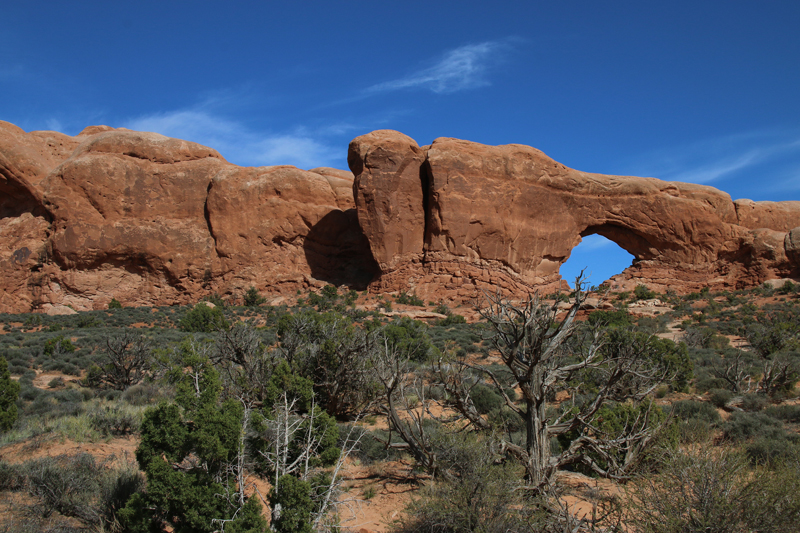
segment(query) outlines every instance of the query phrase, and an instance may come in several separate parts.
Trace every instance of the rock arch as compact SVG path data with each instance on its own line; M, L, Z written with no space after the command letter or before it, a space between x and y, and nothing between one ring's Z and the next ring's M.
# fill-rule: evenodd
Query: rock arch
M499 288L511 293L534 289L550 290L562 284L558 271L582 236L597 233L610 239L637 258L632 266L616 278L619 283L645 283L657 289L690 291L707 286L715 288L748 286L771 278L798 274L798 264L791 253L787 256L790 229L800 225L800 202L733 202L728 194L711 187L646 178L593 174L570 169L533 148L521 145L487 146L457 139L441 138L424 147L399 132L381 130L357 138L351 143L348 160L356 177L354 190L359 219L382 272L372 285L378 290L416 290L419 295L444 295L456 299L473 298L479 290ZM393 201L402 188L404 201ZM415 232L425 232L420 239Z

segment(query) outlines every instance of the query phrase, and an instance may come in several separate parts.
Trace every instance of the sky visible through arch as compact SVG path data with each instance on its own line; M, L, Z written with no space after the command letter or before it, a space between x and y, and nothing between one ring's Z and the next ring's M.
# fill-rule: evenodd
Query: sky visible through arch
M439 137L457 137L487 144L519 143L534 146L563 164L580 170L610 174L646 176L711 185L739 198L800 201L800 1L760 2L733 0L646 2L378 2L141 2L127 3L88 0L80 2L9 2L3 8L3 42L0 46L0 118L28 130L51 129L74 135L94 123L152 131L210 145L232 162L244 165L294 164L304 169L323 165L346 169L347 143L357 135L384 128L400 130L424 145ZM599 246L587 266L599 273L610 249Z
M619 273L632 264L634 256L623 249L617 244L603 236L595 234L584 237L579 245L575 247L567 261L561 266L560 273L569 284L574 289L576 277L582 275L587 287L597 286L613 276Z

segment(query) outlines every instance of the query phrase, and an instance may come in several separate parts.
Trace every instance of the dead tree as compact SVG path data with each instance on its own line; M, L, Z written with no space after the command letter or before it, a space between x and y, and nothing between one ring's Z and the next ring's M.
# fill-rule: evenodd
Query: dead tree
M525 423L525 439L520 443L504 436L502 443L506 453L524 466L528 483L536 491L544 490L557 469L580 462L600 476L620 479L636 465L644 448L657 435L658 427L652 423L652 406L641 409L627 421L621 434L609 435L595 425L595 417L603 406L612 401L642 400L671 374L669 366L661 363L656 344L646 335L610 335L601 327L580 327L574 320L584 298L579 277L573 304L562 318L556 303L549 305L535 293L517 305L498 295L488 296L488 306L479 311L490 326L490 340L522 393L521 406L512 401L496 373L463 360L439 361L436 370L450 397L447 405L457 411L477 429L489 429L489 423L477 413L469 394L472 382L468 378L471 373L482 373L503 397L508 408L519 415ZM591 376L593 396L586 402L563 411L560 417L550 421L547 415L547 405L558 391L572 388L573 392L580 389L584 378ZM551 455L550 438L570 435L570 444L558 455Z
M752 375L751 371L752 363L746 360L742 351L737 351L736 356L722 360L711 368L711 373L716 377L725 381L732 392L737 393L749 393L752 387Z
M142 381L150 371L152 359L152 347L148 338L130 330L125 330L120 334L105 338L104 357L101 380L115 389L123 391L129 387Z
M382 389L381 400L378 409L386 416L389 427L389 437L381 442L387 447L404 449L412 455L418 464L435 476L449 477L448 471L441 471L431 432L425 420L436 422L430 413L424 387L419 379L410 372L410 357L396 346L385 336L379 335L371 352L371 360L372 372ZM402 442L392 441L396 434Z

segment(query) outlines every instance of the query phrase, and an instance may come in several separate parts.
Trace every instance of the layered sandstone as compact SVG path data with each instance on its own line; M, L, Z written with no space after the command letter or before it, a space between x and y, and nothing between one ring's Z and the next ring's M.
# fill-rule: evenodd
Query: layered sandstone
M421 149L405 135L383 129L358 138L351 143L348 160L356 177L356 198L384 198L396 188L400 176L404 176L404 198L414 198L414 202L392 204L390 210L375 201L359 203L359 217L383 273L374 285L376 290L414 290L423 298L444 293L459 300L499 287L513 294L536 287L546 290L560 286L559 268L584 236L598 233L617 243L637 259L616 281L643 282L656 289L695 290L704 287L721 288L749 286L771 278L798 274L794 248L787 257L789 230L800 225L800 202L770 202L732 201L729 195L711 187L646 178L601 175L572 170L530 147L520 145L490 146L444 137ZM415 244L395 253L399 232L424 227L423 241L406 239L402 242ZM412 191L412 177L418 175L416 191Z

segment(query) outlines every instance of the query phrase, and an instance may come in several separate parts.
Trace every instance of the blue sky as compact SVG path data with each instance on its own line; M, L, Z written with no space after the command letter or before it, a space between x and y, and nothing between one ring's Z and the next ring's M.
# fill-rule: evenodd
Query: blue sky
M220 151L229 161L244 165L294 164L303 168L326 166L345 168L347 143L355 136L380 128L398 129L425 145L441 135L490 144L519 143L535 146L563 164L585 171L654 177L714 185L735 197L759 200L800 200L800 1L549 2L377 2L373 1L281 2L106 2L9 2L2 9L4 31L0 52L0 118L28 130L53 129L74 135L87 125L100 124L153 131L206 144ZM596 284L625 267L631 259L614 245L597 237L574 252L564 276L571 279L575 268L588 267Z

